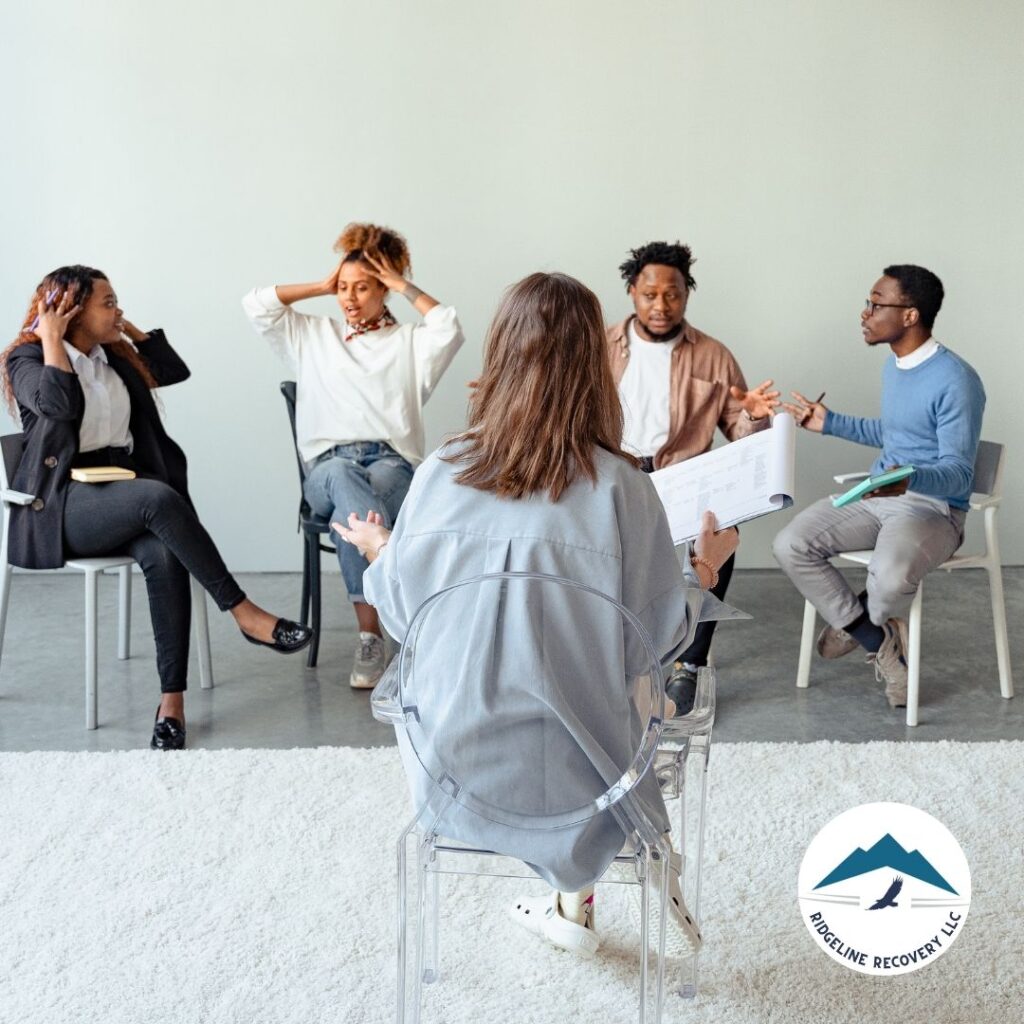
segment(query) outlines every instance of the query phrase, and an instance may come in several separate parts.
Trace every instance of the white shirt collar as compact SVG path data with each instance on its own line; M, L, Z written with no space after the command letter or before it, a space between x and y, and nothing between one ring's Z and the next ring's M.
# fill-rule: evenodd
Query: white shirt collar
M66 340L64 340L63 345L69 358L73 364L80 359L96 359L107 365L108 361L104 347L100 344L96 344L88 353L84 353Z
M903 371L916 367L938 352L941 346L933 337L929 337L927 341L908 355L903 357L896 356L896 366Z

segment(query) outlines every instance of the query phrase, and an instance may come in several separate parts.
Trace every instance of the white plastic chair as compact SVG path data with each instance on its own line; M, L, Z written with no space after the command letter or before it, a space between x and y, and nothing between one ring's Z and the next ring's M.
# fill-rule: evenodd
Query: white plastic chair
M980 441L974 468L974 494L970 504L971 511L984 511L985 551L972 555L956 554L937 568L948 571L981 567L988 573L1001 695L1008 700L1014 696L996 518L1002 495L1002 479L1005 461L1005 447L997 442ZM923 584L920 584L912 603L908 621L908 648L907 653L908 685L906 725L917 726L920 682ZM809 600L805 603L796 686L802 689L808 686L816 626L816 610ZM870 549L837 554L839 560L867 567L873 554ZM868 474L858 473L833 477L838 483L847 484L866 478Z
M118 637L117 656L121 661L130 658L131 589L133 559L123 556L69 559L65 567L83 572L85 581L85 650L86 730L95 730L98 725L98 579L101 574L111 571L118 572ZM0 498L3 508L2 538L0 542L0 660L3 651L13 569L8 560L8 535L11 506L30 506L36 499L35 495L11 490L9 484L17 469L23 449L24 437L19 433L0 437ZM214 685L205 592L193 577L191 581L192 606L198 650L201 687L208 690Z
M619 853L614 862L627 866L641 888L639 1022L655 1024L661 1019L665 982L665 909L670 853L668 838L649 811L663 806L653 765L663 726L664 672L645 627L628 609L593 588L562 578L535 573L503 572L470 578L429 597L415 613L400 651L374 692L371 702L376 719L396 725L404 762L420 782L412 784L415 813L398 842L398 1022L419 1024L423 988L439 980L439 875L465 873L524 878L523 870L482 870L479 862L544 849L572 847L574 835L587 826L608 826L617 852L626 838L635 852ZM604 718L590 719L592 702L608 699L622 704L618 737L604 745L597 742ZM703 770L713 714L713 672L703 671L698 696L711 705L693 716L705 727ZM666 751L662 785L685 787L686 752ZM575 780L575 796L566 797L540 781L555 776ZM487 708L489 727L481 729L460 716L463 708ZM695 957L690 958L680 991L695 994ZM500 842L467 844L457 837L468 830L472 835L500 838ZM451 863L472 857L471 867L460 872ZM496 757L496 736L504 756Z

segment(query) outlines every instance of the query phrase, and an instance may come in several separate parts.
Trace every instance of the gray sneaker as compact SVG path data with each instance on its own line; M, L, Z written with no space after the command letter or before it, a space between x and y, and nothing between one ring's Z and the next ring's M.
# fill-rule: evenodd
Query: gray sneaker
M859 646L858 642L847 631L826 625L817 638L816 648L820 656L825 659L831 660L840 658L851 652Z
M360 631L358 646L356 650L350 680L350 687L357 689L372 689L379 680L386 666L386 657L384 641L379 635Z
M877 654L868 654L867 661L874 664L876 680L885 683L885 694L889 703L892 708L906 707L907 698L908 673L905 649L905 623L896 619L889 619L883 627L885 638Z

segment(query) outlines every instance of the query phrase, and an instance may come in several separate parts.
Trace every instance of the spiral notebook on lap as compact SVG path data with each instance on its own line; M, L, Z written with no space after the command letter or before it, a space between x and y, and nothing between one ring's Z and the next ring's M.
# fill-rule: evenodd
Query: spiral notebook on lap
M79 467L71 469L71 479L78 482L87 483L97 483L130 480L137 476L134 471L115 466L98 466L96 467Z
M775 415L772 427L652 473L651 478L665 507L674 543L678 545L694 539L699 534L703 512L708 509L714 512L719 529L726 528L791 506L793 502L795 473L795 422L788 413Z

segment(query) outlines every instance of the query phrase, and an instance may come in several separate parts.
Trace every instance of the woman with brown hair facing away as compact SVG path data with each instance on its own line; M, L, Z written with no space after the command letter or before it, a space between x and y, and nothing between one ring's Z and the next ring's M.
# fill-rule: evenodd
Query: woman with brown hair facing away
M367 522L354 515L334 529L373 562L363 580L366 595L393 636L404 637L412 617L426 599L447 587L481 574L509 571L545 573L588 585L624 605L645 624L667 673L688 632L686 594L689 585L707 587L739 542L735 528L714 533L714 517L707 512L686 579L677 559L664 509L649 479L621 448L623 416L607 355L602 314L597 297L576 279L559 274L535 273L508 289L490 327L482 371L471 400L468 429L432 455L421 465L393 532L372 515ZM623 831L606 816L592 829L522 830L512 835L453 804L444 819L444 836L521 858L557 889L550 897L517 900L509 910L515 920L555 944L588 955L596 951L591 887L622 847ZM429 652L418 639L416 659L438 655L449 690L434 725L448 746L485 742L487 764L493 762L510 792L527 781L510 776L519 764L561 764L558 730L545 731L538 749L527 748L533 721L514 717L533 713L524 702L505 710L499 727L490 710L459 699L457 666L475 654L465 649L466 622L446 615L431 637ZM579 659L568 658L579 669L545 678L542 704L565 709L604 750L611 750L630 716L624 681L589 666L622 664L622 637L605 634ZM559 638L594 634L589 623L553 622L554 607L508 607L514 599L507 595L500 622L492 624L511 678L528 688L532 665L521 631ZM529 784L556 786L558 807L583 806L594 782L563 771L558 778L532 766ZM701 937L682 900L677 877L670 876L672 918L686 944L696 950ZM431 782L397 734L416 807L423 807L431 792ZM667 831L666 813L655 785L653 813ZM521 635L505 635L507 623L519 623Z
M378 514L388 526L393 525L424 451L423 406L464 340L454 308L443 305L407 280L412 265L406 240L394 230L372 224L348 224L334 246L342 259L321 282L257 288L243 298L243 306L257 332L265 336L296 378L296 429L299 454L306 467L304 495L315 514L345 521L351 512ZM349 680L353 688L371 689L386 665L384 644L376 611L365 601L361 580L368 563L354 547L337 542L337 552L344 584L355 611L360 635ZM303 299L334 295L345 320L299 313L291 307ZM402 294L423 318L421 324L399 324L386 306L389 290Z
M312 639L311 629L268 613L248 599L229 572L196 513L187 491L187 467L184 453L165 432L152 393L154 388L187 380L190 372L160 330L144 332L125 319L111 284L101 271L75 264L52 271L37 287L18 337L0 356L0 382L9 407L17 406L26 444L11 487L36 496L31 505L12 507L7 555L11 564L32 569L58 568L66 558L126 554L138 562L146 578L162 694L151 740L153 749L169 750L185 748L184 692L186 687L191 609L190 574L208 591L221 611L231 611L245 639L283 653L299 651ZM102 483L81 483L70 480L73 467L117 466L135 472L136 478Z

